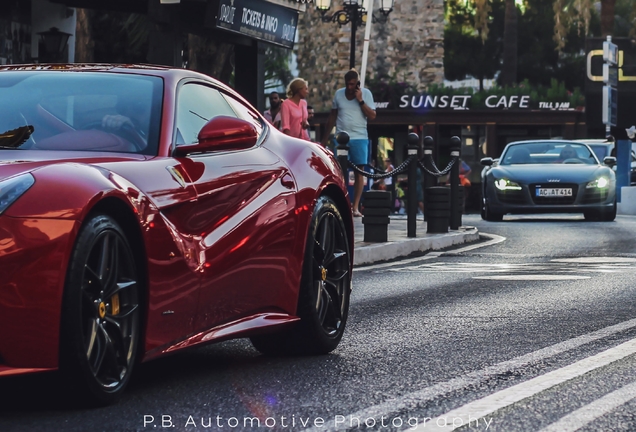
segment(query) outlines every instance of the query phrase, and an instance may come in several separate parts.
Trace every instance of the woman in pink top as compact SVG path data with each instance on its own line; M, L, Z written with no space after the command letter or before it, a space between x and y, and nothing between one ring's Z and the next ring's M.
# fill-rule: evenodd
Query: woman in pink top
M308 89L307 82L301 78L296 78L289 83L287 90L288 99L282 102L281 113L281 130L286 134L301 139L305 139L305 134L302 132L309 126L307 119L308 118L306 98L308 94Z

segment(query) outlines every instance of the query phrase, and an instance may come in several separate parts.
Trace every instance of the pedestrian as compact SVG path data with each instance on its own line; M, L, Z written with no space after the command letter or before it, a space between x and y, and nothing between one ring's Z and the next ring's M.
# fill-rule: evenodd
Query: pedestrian
M469 165L461 159L459 159L460 164L459 175L459 180L460 186L463 186L464 193L463 196L463 200L462 213L465 213L466 203L468 199L470 192L471 182L469 178L470 172L471 174L471 169Z
M327 121L325 135L322 140L322 145L326 147L331 129L336 125L336 133L347 132L350 136L348 157L351 162L360 167L368 164L370 143L368 138L367 125L367 119L375 119L376 115L375 106L372 93L367 89L360 89L359 73L354 69L350 69L344 76L345 87L337 90L334 95L331 112ZM354 186L353 214L356 218L362 216L359 207L365 181L362 174L356 172Z
M275 91L272 91L269 96L270 108L264 112L264 116L268 122L276 128L280 130L281 122L281 101L279 93Z
M301 139L306 139L306 133L305 129L309 126L307 120L308 116L306 99L308 92L308 86L306 81L301 78L296 78L290 82L287 88L287 94L288 98L282 103L281 112L281 130L286 134Z

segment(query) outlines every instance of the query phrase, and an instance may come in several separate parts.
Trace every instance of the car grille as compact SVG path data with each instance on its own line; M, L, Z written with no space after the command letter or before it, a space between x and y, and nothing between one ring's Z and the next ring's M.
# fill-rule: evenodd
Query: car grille
M497 196L498 200L502 203L509 204L525 204L526 200L524 193L524 191L516 191L497 191Z
M608 189L589 188L591 189L586 189L582 199L582 203L585 204L601 203L607 199Z
M540 187L568 188L572 188L572 196L552 197L543 197L535 196L536 188L540 185L534 184L530 185L529 191L530 190L533 202L537 205L570 205L575 202L578 191L578 184L568 184L555 183L551 184L541 184Z

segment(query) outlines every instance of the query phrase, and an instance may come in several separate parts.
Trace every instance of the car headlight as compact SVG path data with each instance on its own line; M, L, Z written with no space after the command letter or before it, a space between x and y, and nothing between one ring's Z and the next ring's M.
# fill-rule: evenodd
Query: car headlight
M522 190L521 186L517 183L504 178L495 181L495 185L498 189L503 191L508 190Z
M608 179L604 177L599 177L599 178L595 180L588 183L587 182L586 188L606 188L608 187L610 183Z
M34 177L30 174L24 174L1 181L0 182L0 215L35 183Z

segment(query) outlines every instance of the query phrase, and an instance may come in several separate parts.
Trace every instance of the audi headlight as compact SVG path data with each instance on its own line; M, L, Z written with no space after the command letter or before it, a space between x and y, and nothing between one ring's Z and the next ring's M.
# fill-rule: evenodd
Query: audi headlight
M1 181L0 182L0 215L35 183L34 177L30 174L24 174Z
M606 188L608 187L610 182L607 178L603 177L599 177L599 178L593 181L589 182L586 186L586 188Z
M517 183L504 178L495 181L495 185L498 189L503 191L508 190L522 190L521 186Z

